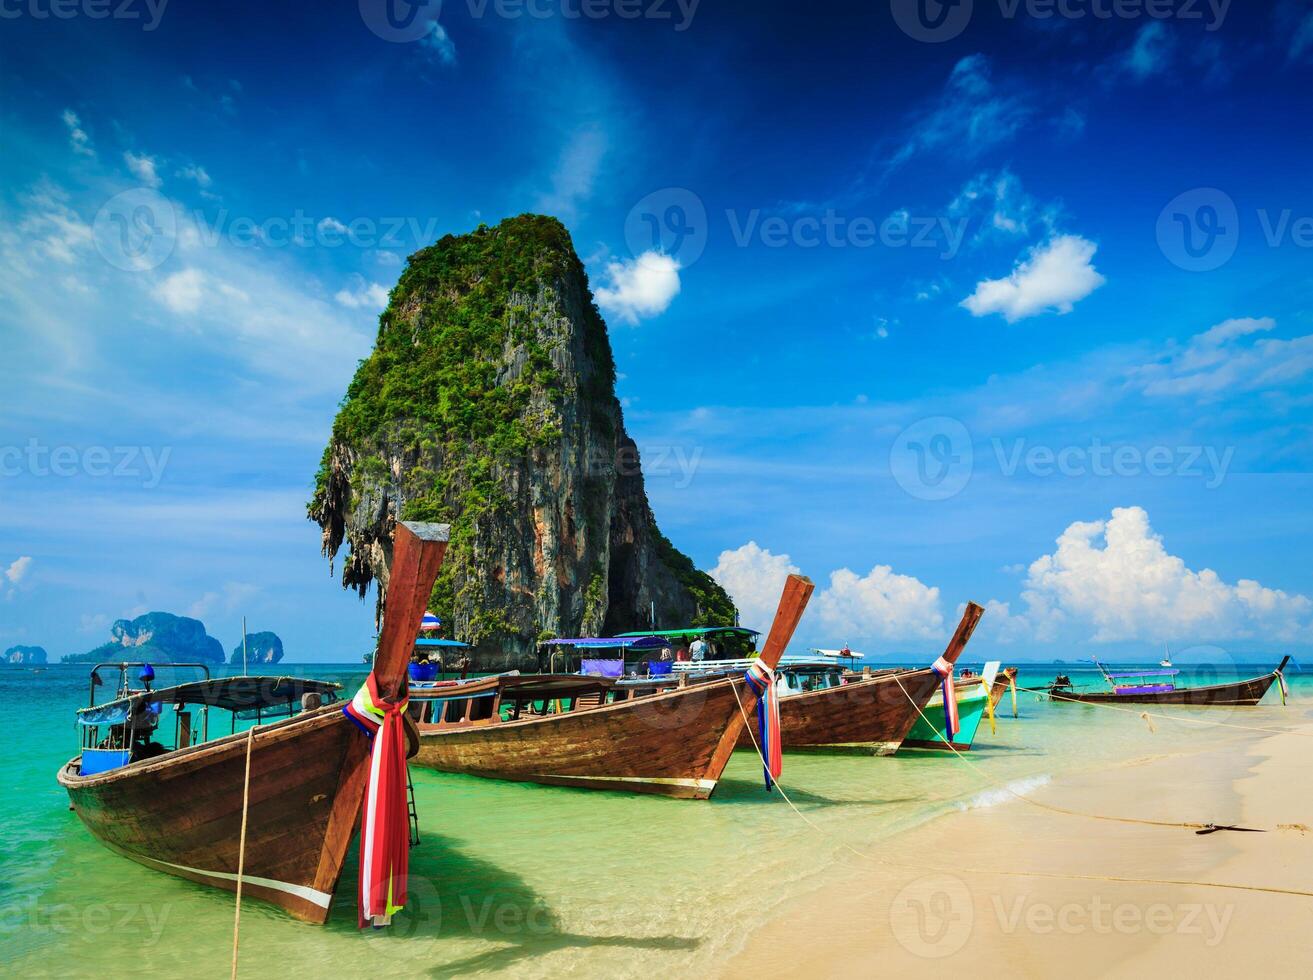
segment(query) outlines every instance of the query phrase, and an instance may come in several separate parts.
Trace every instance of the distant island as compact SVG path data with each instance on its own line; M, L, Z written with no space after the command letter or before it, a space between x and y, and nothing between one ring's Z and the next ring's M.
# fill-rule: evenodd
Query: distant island
M5 650L0 662L29 665L43 665L47 663L47 651L39 646L32 646L16 645Z
M193 662L222 665L225 659L221 643L207 634L204 624L199 620L163 612L151 612L131 620L119 619L111 626L111 640L87 653L66 655L62 659L62 663L91 663L130 660L162 663Z
M284 655L283 642L274 632L262 631L255 633L247 633L246 638L246 663L251 664L275 664L280 662ZM241 665L243 661L243 648L240 642L232 651L229 661L230 665Z

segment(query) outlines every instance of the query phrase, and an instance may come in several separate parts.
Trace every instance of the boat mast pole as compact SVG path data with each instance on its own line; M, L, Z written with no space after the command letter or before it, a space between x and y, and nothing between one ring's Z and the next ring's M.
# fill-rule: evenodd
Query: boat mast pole
M242 641L243 671L244 676L248 674L247 632L247 624L246 617L242 616L242 630L243 634Z

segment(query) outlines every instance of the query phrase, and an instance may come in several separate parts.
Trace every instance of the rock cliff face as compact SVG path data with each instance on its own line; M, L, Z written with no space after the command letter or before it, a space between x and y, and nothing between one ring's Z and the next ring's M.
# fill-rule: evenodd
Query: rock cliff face
M246 637L247 648L246 653L246 661L248 665L259 664L277 664L283 659L284 653L282 641L274 632L263 631L252 634L248 633ZM239 642L231 652L229 663L233 665L241 665L243 661L243 646Z
M627 433L614 391L615 369L607 333L565 228L553 218L526 215L458 237L451 235L412 256L382 316L374 352L359 367L337 417L307 513L322 528L324 553L332 560L345 540L351 546L342 568L343 585L364 594L374 579L385 599L391 531L396 519L451 522L452 538L432 602L457 637L475 645L475 669L537 666L536 641L544 636L605 635L648 626L653 603L659 625L731 624L735 613L728 595L659 533L646 497L638 453Z
M0 662L4 662L12 664L27 664L43 665L47 663L47 653L45 649L39 646L16 645L8 648L0 658Z
M162 612L151 612L132 620L118 619L111 628L111 641L84 654L63 656L64 663L90 663L129 660L152 662L186 662L223 663L224 657L221 645L218 640L207 635L204 625L198 620Z

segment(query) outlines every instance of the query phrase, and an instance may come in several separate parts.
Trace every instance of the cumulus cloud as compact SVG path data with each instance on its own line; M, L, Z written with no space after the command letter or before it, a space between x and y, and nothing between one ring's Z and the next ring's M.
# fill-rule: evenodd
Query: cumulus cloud
M11 563L8 567L5 573L5 577L11 585L17 585L23 580L31 566L33 559L29 556L21 556Z
M1194 571L1180 558L1170 554L1150 525L1148 514L1142 507L1115 508L1107 520L1073 523L1057 538L1055 551L1032 562L1023 594L1028 606L1027 616L1040 640L1051 639L1075 627L1092 630L1091 639L1097 642L1245 638L1291 640L1307 629L1313 604L1307 597L1268 588L1251 579L1229 584L1209 569Z
M800 571L787 555L777 555L761 547L753 540L739 548L722 552L715 567L709 573L730 595L739 611L741 623L750 627L763 630L768 628L775 615L784 583L789 574L796 574Z
M61 115L62 120L68 130L71 148L75 154L94 158L95 152L89 136L83 128L79 116L70 109L65 109Z
M1184 347L1170 350L1158 361L1140 367L1133 372L1133 379L1148 396L1186 396L1208 401L1239 393L1285 387L1313 374L1313 334L1284 340L1260 336L1275 329L1277 321L1268 317L1258 318L1235 318L1224 321L1191 338Z
M1090 263L1098 246L1077 235L1061 235L1031 249L1007 278L979 281L973 294L959 304L978 317L1000 312L1009 323L1051 311L1062 315L1071 312L1075 304L1107 281Z
M387 306L389 295L388 287L375 282L368 282L357 276L350 285L338 291L333 298L341 305L353 309L369 309L381 311Z
M810 604L813 633L832 638L834 642L880 639L897 641L942 636L943 618L939 608L939 589L926 586L914 577L897 574L888 566L877 566L864 576L844 568L831 573L828 587L819 589ZM723 552L709 574L729 592L739 610L743 624L766 630L774 617L785 577L799 570L788 555L775 554L751 541L737 549Z
M606 269L607 284L595 290L596 301L603 311L631 325L637 324L640 319L653 317L665 311L681 289L680 274L681 266L677 259L657 251L648 251L631 260L609 262Z
M162 179L158 176L155 158L144 154L139 155L127 150L124 154L124 159L130 172L144 185L151 188L159 188L162 184Z
M196 313L200 309L204 296L205 276L198 268L187 268L168 276L152 289L152 296L173 313L187 315Z

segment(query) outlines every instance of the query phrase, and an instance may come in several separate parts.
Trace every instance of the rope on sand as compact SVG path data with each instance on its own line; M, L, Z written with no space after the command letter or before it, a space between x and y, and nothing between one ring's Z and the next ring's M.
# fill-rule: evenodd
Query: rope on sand
M1121 883L1190 886L1288 895L1313 898L1312 891L1232 883L1167 879L1136 878L1123 876L972 868L964 867L940 868L931 866L899 864L861 850L817 824L801 811L788 795L783 785L776 778L775 787L795 815L815 831L860 859L892 869L914 871L922 874L931 873L955 874L959 873L1028 878L1047 878L1065 880L1103 881ZM1214 825L1167 822L1103 816L1066 810L1040 803L1007 789L1016 798L1056 812L1125 822L1191 828L1206 828ZM764 762L761 750L744 706L739 696L737 684L730 684L757 755ZM979 773L979 769L949 745L955 755ZM924 711L908 696L921 718L925 719ZM907 694L900 681L894 677L903 693ZM1288 825L1279 825L1279 829L1288 829Z
M251 756L255 727L249 729L246 743L245 766L239 851L236 887L235 912L233 934L231 974L232 980L237 979L242 888L249 802L249 785Z

